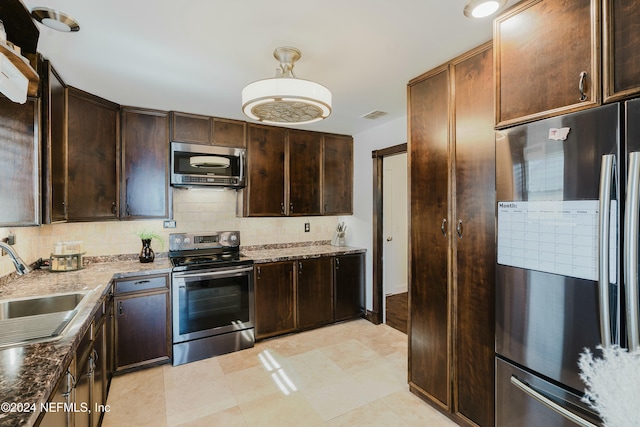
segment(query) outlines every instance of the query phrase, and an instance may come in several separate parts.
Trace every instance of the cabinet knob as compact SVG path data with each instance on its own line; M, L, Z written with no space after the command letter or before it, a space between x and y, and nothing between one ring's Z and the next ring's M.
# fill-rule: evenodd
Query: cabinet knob
M123 313L123 302L121 301L119 302L119 306L118 310L120 315L124 314Z
M114 201L111 206L111 210L113 215L115 216L117 213L117 209L116 202Z
M447 219L443 217L441 225L441 230L443 237L446 237L447 233L446 229L447 223Z
M281 205L281 214L284 215L285 213L284 202L282 202Z
M290 202L289 206L290 214L294 212L294 207L293 203Z
M463 236L463 224L462 220L459 220L457 224L456 229L458 236L458 237L460 240Z

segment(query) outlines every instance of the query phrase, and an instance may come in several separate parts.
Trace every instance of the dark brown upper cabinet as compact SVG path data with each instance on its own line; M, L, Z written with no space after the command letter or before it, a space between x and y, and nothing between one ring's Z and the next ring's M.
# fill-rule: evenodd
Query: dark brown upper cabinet
M40 103L38 99L29 98L25 104L16 104L4 96L0 96L0 149L3 153L0 157L0 200L2 204L0 211L0 226L31 226L40 224L40 182L39 170L40 146L39 137Z
M239 147L246 147L246 123L242 121L212 117L200 115L178 112L171 112L171 141L197 143L220 146Z
M121 174L120 219L170 218L172 210L171 195L169 180L169 129L168 112L130 107L123 107L121 111Z
M69 221L98 221L118 218L118 178L119 126L119 105L72 87L67 87L68 118L67 159L68 194L67 217Z
M640 3L636 0L604 0L603 11L604 35L603 46L604 64L603 69L604 77L603 82L604 102L610 102L637 96L640 92L640 24Z
M289 208L288 212L289 216L312 215L321 215L321 186L322 146L323 136L319 133L293 130L288 130L288 157L289 177L288 181L289 199Z
M65 84L48 60L43 60L41 66L42 136L42 196L43 201L42 218L43 223L50 223L63 222L67 220L67 142L66 113L67 115Z
M328 135L324 135L323 172L323 182L322 186L323 198L323 215L353 214L353 138L348 136Z
M244 205L243 215L248 216L282 216L286 215L284 184L285 180L285 162L286 130L282 128L250 124L248 128L247 151L247 188L243 191Z
M495 126L500 128L593 107L600 103L601 84L600 69L600 0L530 0L520 3L497 18L494 23L496 97L495 102Z
M330 135L316 132L291 130L271 126L248 124L247 165L247 188L244 190L242 212L244 216L303 216L352 214L353 172L353 140L350 136Z

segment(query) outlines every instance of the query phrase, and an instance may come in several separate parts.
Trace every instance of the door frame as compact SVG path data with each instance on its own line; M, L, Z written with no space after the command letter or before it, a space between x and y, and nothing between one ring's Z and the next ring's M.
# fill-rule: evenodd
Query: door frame
M401 144L378 150L372 151L373 167L373 249L372 257L373 259L372 298L372 310L367 313L367 317L372 323L377 324L382 323L383 317L382 309L384 304L382 302L384 297L383 292L383 247L384 243L383 228L383 161L384 157L405 153L407 152L407 143Z

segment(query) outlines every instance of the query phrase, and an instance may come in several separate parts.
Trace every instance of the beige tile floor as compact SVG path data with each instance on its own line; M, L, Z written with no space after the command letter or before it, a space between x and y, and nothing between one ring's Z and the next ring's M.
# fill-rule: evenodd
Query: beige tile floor
M407 335L385 325L375 325L361 319L257 343L254 348L175 367L167 365L114 377L108 399L109 412L105 414L103 427L144 426L199 426L283 426L426 426L433 427L456 426L452 422L408 391L407 379Z

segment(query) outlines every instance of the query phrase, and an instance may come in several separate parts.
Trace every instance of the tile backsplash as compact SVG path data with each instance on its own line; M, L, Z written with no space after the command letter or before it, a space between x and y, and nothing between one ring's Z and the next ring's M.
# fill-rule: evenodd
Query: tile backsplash
M5 238L10 232L16 235L16 244L14 248L26 263L31 263L40 258L48 258L53 250L54 244L61 241L81 240L87 256L126 254L135 254L140 251L141 243L136 233L142 230L151 229L165 238L164 248L158 241L152 241L152 248L157 252L168 251L168 234L176 232L191 232L233 230L240 230L243 246L277 243L289 243L324 240L330 240L339 218L334 217L248 218L236 218L236 192L232 190L221 190L206 188L197 188L186 190L173 188L174 219L178 226L174 229L164 229L162 220L111 221L103 222L67 223L29 227L0 228L0 238ZM7 255L0 258L0 277L14 271L13 265ZM304 222L309 222L311 226L310 232L304 232Z

